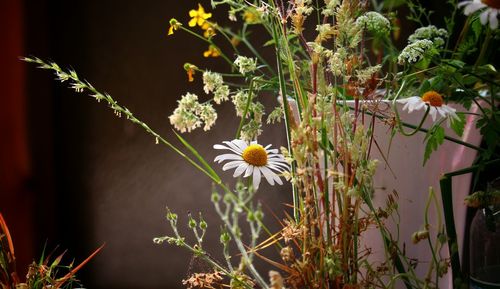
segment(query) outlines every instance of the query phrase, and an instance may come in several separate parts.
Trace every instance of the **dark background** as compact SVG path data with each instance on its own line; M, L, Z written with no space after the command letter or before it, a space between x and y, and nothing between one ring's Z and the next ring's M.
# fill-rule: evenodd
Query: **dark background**
M173 17L186 24L189 19L187 12L196 7L198 2L166 0L132 1L91 0L83 1L41 0L0 0L0 138L0 209L11 229L15 243L19 275L24 276L29 263L40 256L46 243L47 252L58 246L57 253L68 249L66 262L81 261L104 242L107 246L78 275L86 288L183 288L181 281L189 271L204 270L196 261L191 269L191 255L178 247L153 245L152 238L172 233L164 217L166 205L180 214L182 227L188 212L202 212L211 229L206 239L208 249L217 258L221 248L219 241L219 222L210 202L210 181L167 147L159 145L140 128L116 116L107 107L54 81L52 74L17 60L22 55L31 55L55 61L65 68L72 68L101 91L107 92L167 139L176 143L168 119L181 95L190 90L203 97L201 75L196 74L194 83L189 83L182 65L187 62L219 71L228 68L221 59L206 59L201 56L207 45L180 31L167 37L169 19ZM232 105L228 103L217 108L219 113L216 129L208 132L198 131L184 136L210 161L216 156L211 145L233 138L237 122ZM288 187L270 187L264 182L257 198L273 207L263 207L268 223L275 225L271 230L278 230L273 214L281 218L290 199ZM283 127L278 125L269 129L261 141L279 146L285 144ZM426 1L430 9L440 10L441 1ZM227 16L222 10L213 15L219 21L226 21ZM267 95L263 101L271 105L276 103L275 96ZM402 22L405 34L414 30L408 23ZM433 15L438 24L444 20L438 13ZM225 180L231 181L231 173L221 173ZM202 0L202 4L209 10L209 1ZM401 42L405 42L407 35L401 35Z
M158 144L139 127L116 117L106 105L74 91L53 80L53 74L17 60L22 55L34 56L57 62L61 67L74 69L100 91L107 92L152 128L176 144L168 118L176 106L177 99L188 90L203 97L201 75L196 74L194 83L189 83L182 64L188 62L224 71L228 66L219 58L205 59L202 54L207 45L184 33L167 36L169 18L174 17L187 25L189 18L187 12L197 6L197 1L1 1L0 12L2 38L6 40L2 58L1 151L1 174L0 209L11 229L15 243L19 274L24 277L28 263L40 257L45 243L47 252L58 246L57 253L68 249L66 262L81 261L104 242L106 248L77 274L86 288L183 288L181 281L189 271L204 270L197 262L190 266L191 255L178 247L153 244L152 238L172 233L164 217L166 205L181 215L180 226L185 227L188 212L202 212L209 225L207 248L217 258L220 251L219 236L220 224L210 202L211 184L207 178L168 148ZM219 114L216 129L208 132L198 131L184 136L211 162L216 155L212 144L233 139L238 121L231 103L217 107ZM272 187L264 183L258 198L273 207L264 209L268 223L276 224L272 213L282 216L289 199L289 187ZM279 146L285 144L283 128L279 125L270 130L261 141ZM232 180L231 173L222 173L219 166L215 166L227 182ZM265 102L276 103L275 97L269 94ZM227 19L226 14L221 12L216 17ZM206 9L210 8L209 1L202 2Z

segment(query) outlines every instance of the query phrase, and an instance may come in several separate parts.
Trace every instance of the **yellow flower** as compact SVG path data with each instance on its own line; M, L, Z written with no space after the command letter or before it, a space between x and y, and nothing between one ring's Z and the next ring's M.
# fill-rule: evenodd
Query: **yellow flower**
M204 57L218 57L220 56L220 52L218 48L213 45L211 45L207 48L209 49L203 53Z
M178 22L176 19L172 18L169 23L170 23L170 26L168 31L168 35L172 35L174 32L174 31L179 29L182 24L183 23Z
M215 30L212 24L211 24L207 21L205 21L203 25L201 27L202 30L204 30L203 36L208 39L209 38L213 37L216 33L215 34Z
M186 70L188 76L188 80L189 82L193 82L194 80L193 74L194 75L197 68L198 67L194 65L189 63L185 63L184 65L184 69Z
M204 21L212 16L212 14L210 13L205 13L205 11L201 4L198 4L198 10L194 10L194 9L189 11L189 16L193 19L191 19L188 24L191 27L197 26L195 25L201 26L206 22Z
M239 45L241 41L240 38L236 37L232 37L231 39L231 43L233 47L235 47Z
M255 24L260 22L260 15L259 15L257 10L252 8L248 8L243 14L243 18L246 23L251 24Z

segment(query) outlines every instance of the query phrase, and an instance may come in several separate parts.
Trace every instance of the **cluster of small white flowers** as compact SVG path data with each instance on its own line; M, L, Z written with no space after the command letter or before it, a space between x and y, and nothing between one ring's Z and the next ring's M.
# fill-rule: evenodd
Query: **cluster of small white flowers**
M246 124L242 127L241 134L241 138L248 141L253 140L259 135L261 134L262 119L264 114L264 106L258 101L254 102L252 101L250 102L246 116L243 115L248 102L248 98L249 96L247 92L240 90L236 94L232 95L232 101L235 107L236 111L236 115L240 117L252 117L252 119Z
M192 93L188 93L182 96L180 100L178 100L178 106L169 118L171 124L178 130L183 133L186 132L190 132L199 127L204 123L204 130L207 131L214 125L217 118L217 115L214 108L209 103L201 104L198 101L198 96Z
M239 72L243 75L245 75L254 71L257 69L257 61L256 59L243 56L238 56L234 62L238 67Z
M448 33L445 29L441 28L439 30L436 26L432 25L428 25L430 26L422 27L418 28L413 34L409 36L408 41L408 43L413 43L419 40L425 40L423 39L431 40L436 48L441 48L445 43L445 39L449 38L448 37Z
M236 115L240 117L243 117L244 110L248 99L248 95L245 91L241 90L236 93L237 94L232 95L232 103L234 104L236 112Z
M424 58L426 54L430 52L433 47L433 42L430 40L425 39L421 40L418 40L406 46L398 57L398 64L411 63L415 63Z
M209 104L202 104L199 109L198 114L201 120L205 123L204 127L204 131L208 131L214 125L217 118L217 114L214 108Z
M219 104L224 101L226 101L229 99L230 89L229 91L229 86L225 85L221 85L215 90L213 99L215 103Z
M236 115L243 118L243 114L248 101L248 93L242 90L241 90L236 93L237 94L232 95L232 101L235 107L236 111ZM264 106L259 102L255 102L251 101L247 113L251 113L253 114L255 118L259 118L260 119L264 113Z
M269 124L273 124L277 122L281 122L282 117L283 119L284 112L282 107L280 106L276 107L275 107L273 111L268 115L266 123Z
M379 13L374 11L370 11L361 16L356 19L356 25L374 34L379 35L387 35L390 33L391 27L390 21L385 17Z
M203 88L205 92L207 94L213 91L218 87L223 84L223 80L222 76L218 73L216 73L209 71L205 71L203 74L203 82L204 86Z
M213 99L215 103L219 104L224 101L228 100L229 95L230 93L229 86L223 84L223 80L222 76L218 73L211 72L206 70L203 74L204 91L207 93L214 92L214 97Z
M244 140L249 142L254 140L262 133L261 124L257 121L253 119L252 119L242 127L240 135L240 138Z

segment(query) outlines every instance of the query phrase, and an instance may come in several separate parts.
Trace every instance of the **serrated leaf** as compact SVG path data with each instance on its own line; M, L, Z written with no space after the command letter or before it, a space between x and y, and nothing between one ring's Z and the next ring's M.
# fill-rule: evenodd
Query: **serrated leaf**
M438 125L434 125L428 132L424 140L426 143L424 154L423 166L424 165L425 165L427 161L430 157L432 153L432 152L436 151L443 142L444 141L445 133L444 129L440 126Z
M451 127L456 134L460 137L464 134L463 133L465 125L465 115L462 113L457 113L458 119L452 118L451 119Z
M430 89L437 91L442 91L445 85L445 81L443 76L441 75L437 75L430 80Z
M464 75L463 79L463 83L465 86L469 86L474 84L478 82L479 80L476 76L470 75Z
M472 22L471 27L474 34L474 35L476 42L479 38L483 30L483 26L480 22L478 17L476 17Z

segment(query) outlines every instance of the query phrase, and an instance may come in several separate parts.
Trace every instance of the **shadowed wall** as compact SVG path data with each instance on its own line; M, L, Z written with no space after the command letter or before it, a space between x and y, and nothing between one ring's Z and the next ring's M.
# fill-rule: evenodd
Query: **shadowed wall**
M206 239L208 248L217 257L220 250L219 237L220 224L210 203L211 184L208 179L171 150L158 144L140 128L124 119L117 118L108 107L52 81L48 72L36 70L29 65L33 147L46 146L48 150L36 152L40 163L53 157L55 193L47 187L38 205L51 210L40 209L38 241L48 240L49 246L59 245L78 260L82 260L104 242L107 246L79 275L87 288L182 288L181 280L188 274L191 255L178 247L153 245L152 238L172 233L164 217L166 205L179 214L181 227L185 227L188 212L202 212L209 225L210 231ZM46 1L45 5L26 6L27 14L32 16L28 31L29 37L38 37L40 27L45 27L47 35L43 43L31 41L26 53L58 62L61 66L74 68L82 78L92 83L98 90L107 92L152 128L176 144L168 119L181 95L188 91L196 92L203 99L201 75L196 74L194 83L188 83L183 64L188 62L221 70L229 67L220 59L206 59L201 56L207 45L184 33L179 33L167 38L168 20L173 17L186 24L188 20L187 11L196 7L197 1ZM218 107L219 116L216 129L209 132L198 131L184 136L211 162L215 156L212 144L233 139L238 122L233 106L229 103ZM271 211L281 216L285 208L281 204L289 201L288 186L277 188L264 183L257 198L273 206L264 209L268 222L275 224ZM284 133L280 124L269 130L261 141L279 146L285 144ZM45 102L38 87L36 82L44 82L50 92ZM267 95L264 101L273 106L277 104L274 95ZM225 180L232 181L231 173L221 173ZM49 17L40 17L40 9L45 11ZM40 104L53 112L41 110ZM197 264L191 271L201 270ZM219 17L225 19L227 15L220 13ZM207 9L211 6L202 2Z

